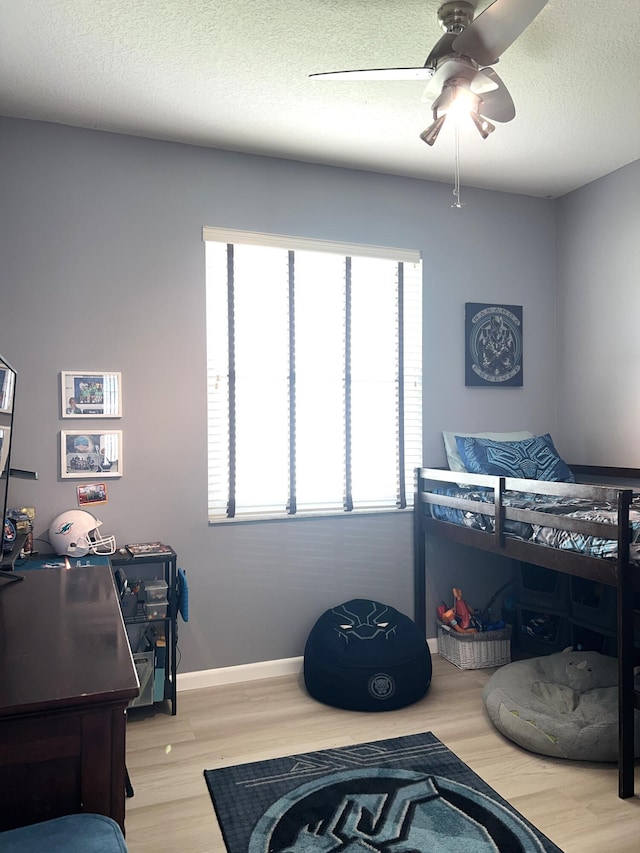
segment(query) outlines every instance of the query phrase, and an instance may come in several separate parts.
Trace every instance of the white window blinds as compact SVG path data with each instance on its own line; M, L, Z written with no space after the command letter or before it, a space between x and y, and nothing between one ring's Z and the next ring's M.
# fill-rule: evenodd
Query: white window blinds
M421 265L418 252L308 240L204 228L206 246L208 373L209 519L266 517L407 507L413 497L413 470L422 464L422 377L421 373L422 287Z

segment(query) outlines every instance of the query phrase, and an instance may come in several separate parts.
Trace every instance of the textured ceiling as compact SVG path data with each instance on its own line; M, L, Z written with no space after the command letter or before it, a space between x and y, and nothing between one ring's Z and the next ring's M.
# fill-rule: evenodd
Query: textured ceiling
M437 19L438 0L112 0L3 0L0 33L0 114L305 161L443 181L453 181L454 137L447 124L431 149L418 136L431 121L429 107L421 101L424 82L357 82L309 80L310 73L357 68L422 65L441 33ZM461 184L554 198L640 158L640 18L638 0L549 0L548 5L501 58L497 69L515 101L517 116L483 141L472 127L460 134ZM487 0L476 0L478 12L488 5Z

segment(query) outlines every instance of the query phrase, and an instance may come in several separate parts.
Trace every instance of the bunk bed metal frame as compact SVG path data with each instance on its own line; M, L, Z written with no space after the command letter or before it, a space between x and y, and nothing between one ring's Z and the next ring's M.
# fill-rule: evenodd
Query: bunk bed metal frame
M415 621L422 630L427 631L426 594L426 536L435 536L519 561L526 562L615 587L617 592L618 726L618 796L622 798L634 797L634 711L640 708L640 691L634 688L634 621L640 614L634 610L634 594L640 590L640 566L631 563L629 557L631 538L629 515L634 489L626 486L599 485L582 482L573 484L469 474L438 468L418 468L415 473L414 528L414 579ZM585 535L617 540L617 557L613 559L587 555L515 538L504 531L508 521L529 523ZM505 505L505 491L609 502L617 510L617 522L613 532L611 524ZM479 512L479 501L435 494L433 488L453 484L493 489L494 503L481 503L481 513L492 518L494 530L482 530L436 519L430 515L430 505L446 506L470 512ZM640 480L640 470L571 465L571 469L579 480L591 476L603 481Z

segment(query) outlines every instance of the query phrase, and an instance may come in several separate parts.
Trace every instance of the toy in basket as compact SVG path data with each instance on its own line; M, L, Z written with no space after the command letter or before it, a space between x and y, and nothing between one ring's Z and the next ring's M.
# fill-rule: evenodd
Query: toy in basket
M511 662L511 626L505 624L502 620L492 621L487 608L482 612L472 610L463 600L460 588L453 588L454 605L449 609L443 601L437 608L438 622L438 652L445 659L462 669L475 669L500 666Z

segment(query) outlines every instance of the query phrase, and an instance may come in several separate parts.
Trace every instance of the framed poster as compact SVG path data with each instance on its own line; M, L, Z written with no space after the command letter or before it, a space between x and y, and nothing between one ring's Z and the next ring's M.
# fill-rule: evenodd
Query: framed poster
M62 418L68 418L89 417L94 418L116 418L122 416L122 387L121 372L62 371L61 376L61 394Z
M488 304L484 303L465 303L465 386L501 387L515 387L523 385L523 311L522 306Z
M60 473L62 478L87 479L93 477L101 480L108 477L118 477L122 475L122 430L95 432L75 431L61 431L61 464Z

